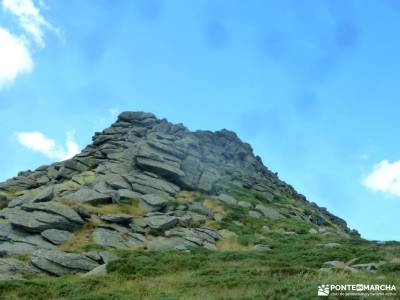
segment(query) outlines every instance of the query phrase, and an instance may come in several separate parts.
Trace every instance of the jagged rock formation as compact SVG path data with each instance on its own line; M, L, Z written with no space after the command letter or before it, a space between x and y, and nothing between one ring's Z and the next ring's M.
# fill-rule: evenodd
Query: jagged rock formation
M145 247L151 249L174 249L185 250L199 246L217 250L216 244L222 237L221 232L205 225L210 222L223 222L225 216L223 211L216 211L198 201L176 202L183 191L197 191L226 207L237 206L247 210L249 216L256 219L265 218L275 221L296 218L305 222L314 222L334 225L336 232L345 235L348 230L345 222L327 211L308 201L264 166L260 157L254 155L251 146L243 142L232 132L225 130L215 132L205 131L192 132L180 124L176 125L156 118L153 114L141 112L123 112L112 126L94 135L93 142L74 158L30 171L20 172L18 176L0 184L0 201L6 207L0 211L0 250L7 255L32 253L31 264L35 271L55 275L86 272L96 268L103 262L98 253L92 255L64 253L56 249L75 237L75 231L91 223L90 242L106 248L126 248ZM237 201L230 193L234 186L261 196L256 202ZM99 209L116 205L131 207L133 202L137 202L136 208L140 213L128 213L123 211L104 213ZM280 203L281 198L290 199L302 207ZM255 249L269 249L268 245L256 245ZM266 204L274 203L274 208Z

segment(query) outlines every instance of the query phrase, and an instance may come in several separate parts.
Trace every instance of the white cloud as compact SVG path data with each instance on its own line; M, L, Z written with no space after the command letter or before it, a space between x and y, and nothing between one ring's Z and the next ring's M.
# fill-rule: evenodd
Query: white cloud
M2 0L2 5L4 10L9 12L15 16L18 20L19 25L32 37L36 44L41 47L45 47L44 36L44 30L48 29L56 31L56 29L48 22L45 19L41 14L39 8L35 6L34 2L31 0Z
M363 184L368 188L372 190L377 191L383 192L397 196L400 196L400 161L396 161L392 163L386 160L385 160L373 166L373 171L363 180Z
M18 26L22 28L22 33L17 35L9 29L16 26L5 26L5 24L0 24L0 89L4 84L13 82L18 75L31 72L34 66L31 53L32 43L29 42L33 40L36 45L42 48L45 46L44 36L45 30L51 30L57 32L59 31L44 19L39 9L32 0L1 0L1 6L4 12L10 13L14 18ZM45 7L43 2L39 0L39 6Z
M16 136L19 142L26 147L33 151L38 152L42 154L51 159L62 160L68 159L79 153L79 147L75 141L73 132L68 132L65 147L59 145L52 139L46 137L43 133L39 132L17 132Z
M9 31L4 28L0 27L0 87L4 85L9 82L11 82L15 79L17 75L24 73L28 73L32 71L33 67L33 62L29 51L23 38L17 37L12 35Z

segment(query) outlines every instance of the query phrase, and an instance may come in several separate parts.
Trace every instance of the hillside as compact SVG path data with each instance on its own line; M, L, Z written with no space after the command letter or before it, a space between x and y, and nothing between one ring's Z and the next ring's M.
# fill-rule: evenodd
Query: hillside
M397 243L377 243L361 239L356 231L348 228L345 221L307 199L266 167L248 144L244 143L231 131L190 131L181 124L173 124L150 113L138 112L123 112L112 126L95 134L92 143L72 159L24 172L0 184L0 199L2 207L0 214L0 299L230 299L235 298L258 299L286 299L292 297L308 299L315 296L318 285L327 283L372 282L399 283L397 273L400 269L397 254L400 248Z

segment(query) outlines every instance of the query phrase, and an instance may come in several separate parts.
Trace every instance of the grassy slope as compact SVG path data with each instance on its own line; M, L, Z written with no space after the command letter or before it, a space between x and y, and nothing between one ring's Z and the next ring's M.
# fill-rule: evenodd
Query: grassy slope
M324 248L319 246L312 236L293 236L280 239L275 249L270 252L238 251L229 251L213 252L202 250L195 250L190 253L173 252L119 251L120 259L108 265L109 275L87 278L76 276L66 276L58 278L42 277L19 281L0 282L0 299L7 299L207 299L315 299L317 286L324 283L347 284L352 283L395 284L400 287L400 264L392 263L383 267L376 273L347 273L342 271L322 273L317 270L324 262L330 260L341 260L345 261L359 257L359 262L374 261L392 256L399 251L399 246L372 246L368 243L360 240L334 240L346 246L342 248Z
M58 278L44 277L35 277L19 280L0 282L0 299L167 299L316 299L317 286L321 284L348 284L353 283L376 284L396 284L400 289L400 265L398 257L400 245L396 243L381 245L369 242L354 236L348 238L335 234L309 234L311 228L318 229L317 225L308 223L295 218L289 217L287 207L292 206L306 210L301 204L283 198L274 203L268 203L258 194L233 189L232 194L238 199L256 204L261 203L277 210L288 218L274 221L264 217L258 219L249 217L247 208L226 205L197 193L183 192L177 196L175 205L188 202L199 201L214 211L226 215L221 222L207 222L207 226L217 229L227 229L237 234L235 239L225 238L217 244L218 249L227 251L210 251L195 249L191 253L169 252L150 252L142 250L118 252L120 259L108 265L108 275L88 278L77 276L66 276ZM348 273L341 271L319 272L324 262L334 260L346 262L356 258L354 263L387 262L377 273ZM60 247L64 250L91 250L90 237L94 224L89 224L75 234L75 238ZM106 207L93 208L95 213L105 213L122 211L140 215L136 207L110 205ZM272 251L266 252L249 251L257 242L272 246ZM325 243L339 243L339 247L324 247ZM279 233L279 229L298 233L291 235ZM335 225L326 222L325 226L335 231ZM266 233L262 229L267 225L271 230ZM238 220L242 225L233 223Z

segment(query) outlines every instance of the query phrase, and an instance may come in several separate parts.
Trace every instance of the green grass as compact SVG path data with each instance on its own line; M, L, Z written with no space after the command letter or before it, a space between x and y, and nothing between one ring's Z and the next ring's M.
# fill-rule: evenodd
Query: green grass
M192 249L190 253L176 251L160 252L140 250L118 251L119 259L107 265L108 274L89 278L73 275L56 278L41 276L32 277L22 280L0 281L0 299L51 299L96 300L154 299L158 300L189 299L318 299L316 295L318 284L349 284L353 283L378 284L395 284L400 290L400 242L390 242L383 245L364 240L355 235L348 238L335 234L336 225L327 223L333 233L328 235L308 233L310 229L320 227L290 216L290 206L296 206L307 215L314 215L314 211L303 204L277 194L275 201L269 202L261 193L254 193L233 185L230 192L238 201L246 201L255 205L262 204L278 211L289 218L273 220L266 217L254 218L249 216L249 209L235 205L228 205L196 192L181 192L176 201L171 201L170 205L175 206L181 203L201 202L216 212L223 212L225 218L220 222L210 222L206 225L216 229L227 229L237 234L237 240L220 241L231 251L210 251L203 249ZM351 273L341 270L335 270L324 273L319 271L326 261L335 261L347 262L353 259L355 263L387 262L374 273L361 272ZM99 251L105 248L91 243L91 232L96 225L94 219L75 233L75 238L60 247L65 250ZM125 212L140 215L136 205L107 205L91 208L98 213ZM265 244L270 246L272 250L267 252L250 251L255 244ZM286 235L276 231L281 229L298 233L295 235ZM262 229L266 224L272 229L264 234ZM204 225L193 222L187 227L200 227ZM324 247L328 243L338 243L338 247ZM157 236L163 233L151 230L152 235ZM26 260L29 258L21 255L18 259Z
M125 251L119 253L120 259L108 264L108 275L86 278L75 276L64 276L59 278L41 277L20 281L16 280L0 282L0 299L69 299L74 300L121 299L316 299L317 286L321 284L360 283L373 283L396 284L400 287L399 265L389 265L375 274L369 273L357 273L353 274L342 272L319 273L318 269L323 261L335 258L344 260L360 254L371 254L368 249L358 252L353 248L357 245L347 244L350 249L326 249L307 253L305 250L295 251L296 245L289 245L285 251L277 250L270 252L214 252L198 249L188 253L177 252ZM304 247L300 243L299 250Z

